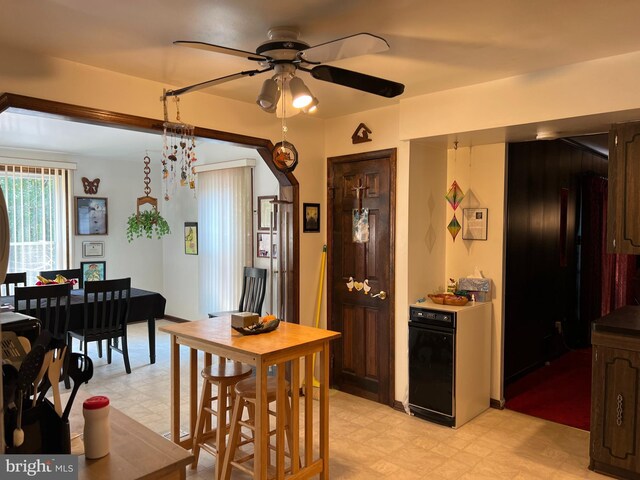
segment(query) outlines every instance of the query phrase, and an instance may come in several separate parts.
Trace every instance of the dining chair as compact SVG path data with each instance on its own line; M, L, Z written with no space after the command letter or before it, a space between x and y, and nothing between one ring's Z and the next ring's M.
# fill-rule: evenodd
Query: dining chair
M69 269L55 270L43 271L39 272L39 275L45 278L50 280L54 280L57 275L61 275L68 280L76 279L78 283L76 288L83 288L83 280L82 269L79 268L75 269Z
M128 352L127 335L127 324L130 308L131 278L121 278L108 280L87 282L84 287L84 323L82 329L69 331L68 344L72 344L70 339L75 338L82 342L85 355L89 342L100 342L107 340L107 362L111 363L111 351L115 350L123 355L126 373L131 374Z
M26 314L36 318L41 322L41 328L50 332L53 336L64 337L68 329L70 310L70 298L71 284L50 284L52 285L35 286L15 287L14 294L14 311Z
M3 282L0 286L0 296L8 296L12 295L14 289L21 284L26 287L26 272L20 272L18 273L7 273Z
M262 316L262 306L264 301L266 290L266 284L267 270L262 268L244 267L243 278L243 286L241 296L239 303L238 310L210 313L207 315L211 318L238 312L252 312Z

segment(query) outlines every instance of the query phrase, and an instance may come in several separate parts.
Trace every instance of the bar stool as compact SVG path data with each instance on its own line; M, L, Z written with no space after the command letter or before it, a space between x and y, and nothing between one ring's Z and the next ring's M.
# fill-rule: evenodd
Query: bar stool
M226 442L226 435L230 429L227 420L227 413L231 410L233 400L235 396L234 386L240 381L250 376L252 371L251 366L238 362L232 361L222 358L216 358L210 366L206 367L201 371L201 376L204 378L193 441L193 450L194 460L190 467L193 469L197 468L201 448L217 458L216 467L216 478L220 478ZM216 417L216 427L205 431L211 420L211 415ZM213 385L217 386L216 395L211 394L208 388ZM206 443L212 438L216 438L214 443ZM216 408L212 407L215 400Z
M229 480L233 466L250 475L253 479L253 470L242 464L254 458L255 454L251 453L236 459L236 452L239 446L254 442L255 436L255 417L256 389L255 378L248 378L237 383L235 387L235 398L230 427L229 438L225 455L221 479ZM292 432L290 427L291 411L289 400L290 383L286 382L285 418L285 429L287 448L285 456L291 459ZM269 376L267 380L267 403L270 404L276 401L277 383L277 378ZM250 429L252 433L251 437L241 433L242 426ZM249 420L242 420L243 413L246 406L249 416ZM276 416L276 412L268 408L268 415ZM269 430L269 437L276 434L276 429ZM270 443L269 450L275 450L275 446ZM270 451L268 457L268 465L271 465ZM241 436L246 440L239 442Z

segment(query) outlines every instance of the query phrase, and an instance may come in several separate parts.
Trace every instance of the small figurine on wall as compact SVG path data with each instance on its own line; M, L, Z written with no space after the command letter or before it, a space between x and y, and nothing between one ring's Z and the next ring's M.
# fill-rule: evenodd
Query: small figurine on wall
M369 136L372 132L364 123L360 123L352 135L352 143L357 144L372 141Z
M97 178L92 181L85 177L82 177L82 181L85 195L86 194L90 194L94 195L98 193L99 183L100 185L100 180L101 179Z

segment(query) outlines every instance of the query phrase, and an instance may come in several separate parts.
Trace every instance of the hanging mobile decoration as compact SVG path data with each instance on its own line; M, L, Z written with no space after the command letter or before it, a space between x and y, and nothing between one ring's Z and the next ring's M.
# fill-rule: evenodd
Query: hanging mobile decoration
M168 116L167 99L165 94L162 98L164 108L162 170L164 198L167 202L175 193L178 183L182 186L188 186L195 191L195 168L193 164L197 161L196 146L193 126L182 122L180 116L178 95L173 97L176 104L176 122L170 122Z
M454 212L453 219L448 223L447 229L455 242L456 237L461 230L461 226L456 217L455 212L464 197L464 193L456 181L454 180L449 189L445 197L451 206ZM454 143L454 164L457 159L457 151L458 143L456 140Z
M275 165L277 169L285 173L292 172L296 167L298 163L298 153L294 145L286 140L286 133L289 131L286 123L286 92L285 83L287 79L283 77L279 87L282 93L281 102L282 138L281 142L276 143L272 152L274 165Z

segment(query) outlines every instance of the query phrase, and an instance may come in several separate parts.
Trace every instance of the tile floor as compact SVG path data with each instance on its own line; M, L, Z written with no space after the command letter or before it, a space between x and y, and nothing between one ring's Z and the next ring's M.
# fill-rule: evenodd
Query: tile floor
M330 478L335 479L392 479L396 480L429 479L499 480L606 478L587 469L589 436L588 432L523 415L512 411L490 409L459 429L455 430L433 424L381 405L336 391L330 391ZM156 432L164 434L169 431L170 406L169 391L169 335L157 332L157 364L149 365L146 322L129 326L129 346L132 374L127 375L120 355L115 352L112 365L106 364L106 360L97 358L95 344L88 348L94 363L94 378L84 387L89 394L104 394L110 397L113 405ZM188 470L188 479L212 479L214 459L206 453L202 453L198 470ZM184 348L182 365L187 365L187 352ZM244 475L235 474L231 478L248 478Z

